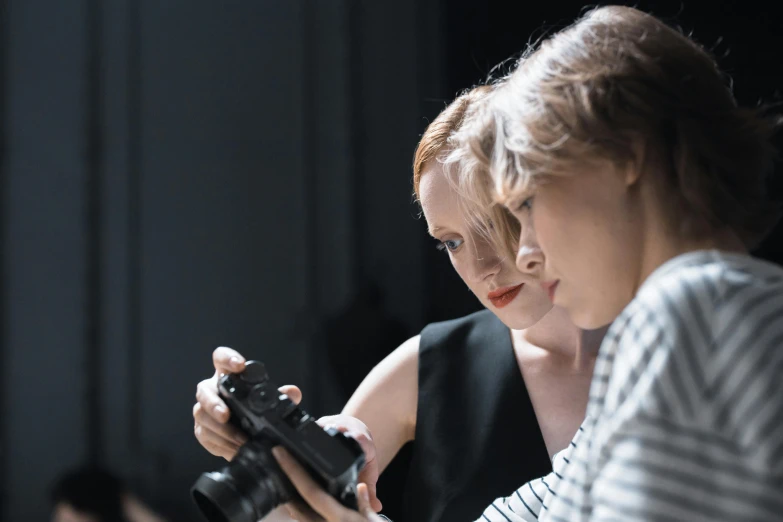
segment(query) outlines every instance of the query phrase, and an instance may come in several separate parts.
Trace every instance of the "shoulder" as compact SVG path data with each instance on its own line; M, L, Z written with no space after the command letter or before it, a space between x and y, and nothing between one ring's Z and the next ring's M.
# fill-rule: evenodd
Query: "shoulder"
M414 336L403 343L381 361L372 369L359 386L349 401L349 405L378 394L401 394L407 390L412 390L415 396L417 386L418 374L418 363L420 336Z
M428 324L422 331L420 350L426 352L445 346L452 348L456 346L466 346L472 344L485 344L492 341L494 336L508 336L508 328L493 314L487 310L483 310L460 318Z
M613 376L607 383L608 401L624 402L637 391L639 404L646 404L653 409L689 417L710 404L729 404L737 401L721 392L742 377L753 376L755 383L768 382L771 390L775 365L783 338L783 268L749 256L711 252L701 252L684 256L666 264L650 277L610 329L603 349ZM772 364L758 365L754 362L765 361ZM601 373L603 366L597 363L597 372Z
M368 424L368 418L382 411L389 419L394 418L401 419L408 423L415 422L415 416L418 388L418 357L420 336L414 336L403 343L374 367L365 378L351 397L343 410L344 414L358 417Z
M689 289L701 292L715 302L724 301L733 296L736 291L745 288L776 286L783 284L783 268L775 264L748 255L709 251L703 251L680 256L666 263L652 274L639 290L638 299L649 299L657 295L684 296Z
M421 336L417 335L409 339L403 343L387 356L373 369L371 373L382 374L388 378L401 374L416 374L418 365L418 360Z
M456 356L461 347L467 347L473 345L485 346L493 341L492 336L500 332L508 338L508 329L496 316L487 310L483 310L460 318L427 324L420 334L409 339L403 343L379 363L371 373L377 376L395 377L418 375L420 357L424 356L430 359L445 349L448 351L450 359Z
M709 251L685 255L666 264L649 278L642 287L628 310L664 330L689 336L691 342L719 343L725 331L726 321L735 321L748 327L762 321L765 314L774 311L780 312L783 305L783 268L750 256Z

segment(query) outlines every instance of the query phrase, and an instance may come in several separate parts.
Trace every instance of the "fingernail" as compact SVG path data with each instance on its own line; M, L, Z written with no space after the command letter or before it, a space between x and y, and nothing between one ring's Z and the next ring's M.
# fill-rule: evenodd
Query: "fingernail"
M364 502L368 504L369 504L369 497L368 486L367 488L366 484L364 488L360 488L360 493Z
M236 368L241 368L244 362L244 360L237 356L232 356L230 359L231 364Z
M227 411L226 407L220 404L216 406L215 407L215 411L221 415L227 413Z
M247 442L248 438L242 434L238 434L234 436L235 443L236 441L240 446L245 444Z
M280 447L276 446L271 450L273 455L277 460L280 460L285 457L283 455Z

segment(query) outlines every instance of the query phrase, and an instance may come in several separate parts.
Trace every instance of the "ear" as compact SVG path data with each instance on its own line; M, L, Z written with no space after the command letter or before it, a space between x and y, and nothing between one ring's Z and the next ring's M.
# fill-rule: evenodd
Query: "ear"
M638 184L646 168L650 166L648 165L649 155L649 142L643 137L637 134L630 136L630 143L632 152L632 156L626 164L625 169L623 173L624 177L624 181L627 187L631 187Z

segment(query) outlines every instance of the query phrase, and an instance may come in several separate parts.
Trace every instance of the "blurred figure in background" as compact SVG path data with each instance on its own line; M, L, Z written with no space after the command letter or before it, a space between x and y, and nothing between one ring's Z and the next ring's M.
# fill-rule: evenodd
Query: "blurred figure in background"
M155 513L131 492L119 477L108 471L97 467L84 467L64 473L55 483L51 493L52 505L51 522L166 522L164 518Z

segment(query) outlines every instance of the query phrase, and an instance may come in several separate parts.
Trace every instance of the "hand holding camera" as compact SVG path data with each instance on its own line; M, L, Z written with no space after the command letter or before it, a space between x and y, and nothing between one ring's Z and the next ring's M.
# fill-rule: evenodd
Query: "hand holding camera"
M316 424L315 420L272 383L261 363L249 360L241 373L229 373L219 378L219 394L231 412L230 418L233 424L248 436L248 441L241 446L230 464L219 471L202 474L192 489L194 500L209 521L257 522L280 504L301 499L297 487L314 486L321 495L315 499L305 498L314 510L323 505L324 490L341 509L349 508L362 520L369 520L358 512L357 485L358 474L365 461L364 453L358 443L334 428L325 430ZM274 446L283 446L296 460L288 460L289 468L299 480L295 487L271 455ZM305 476L296 473L304 469ZM285 458L280 462L286 464Z

